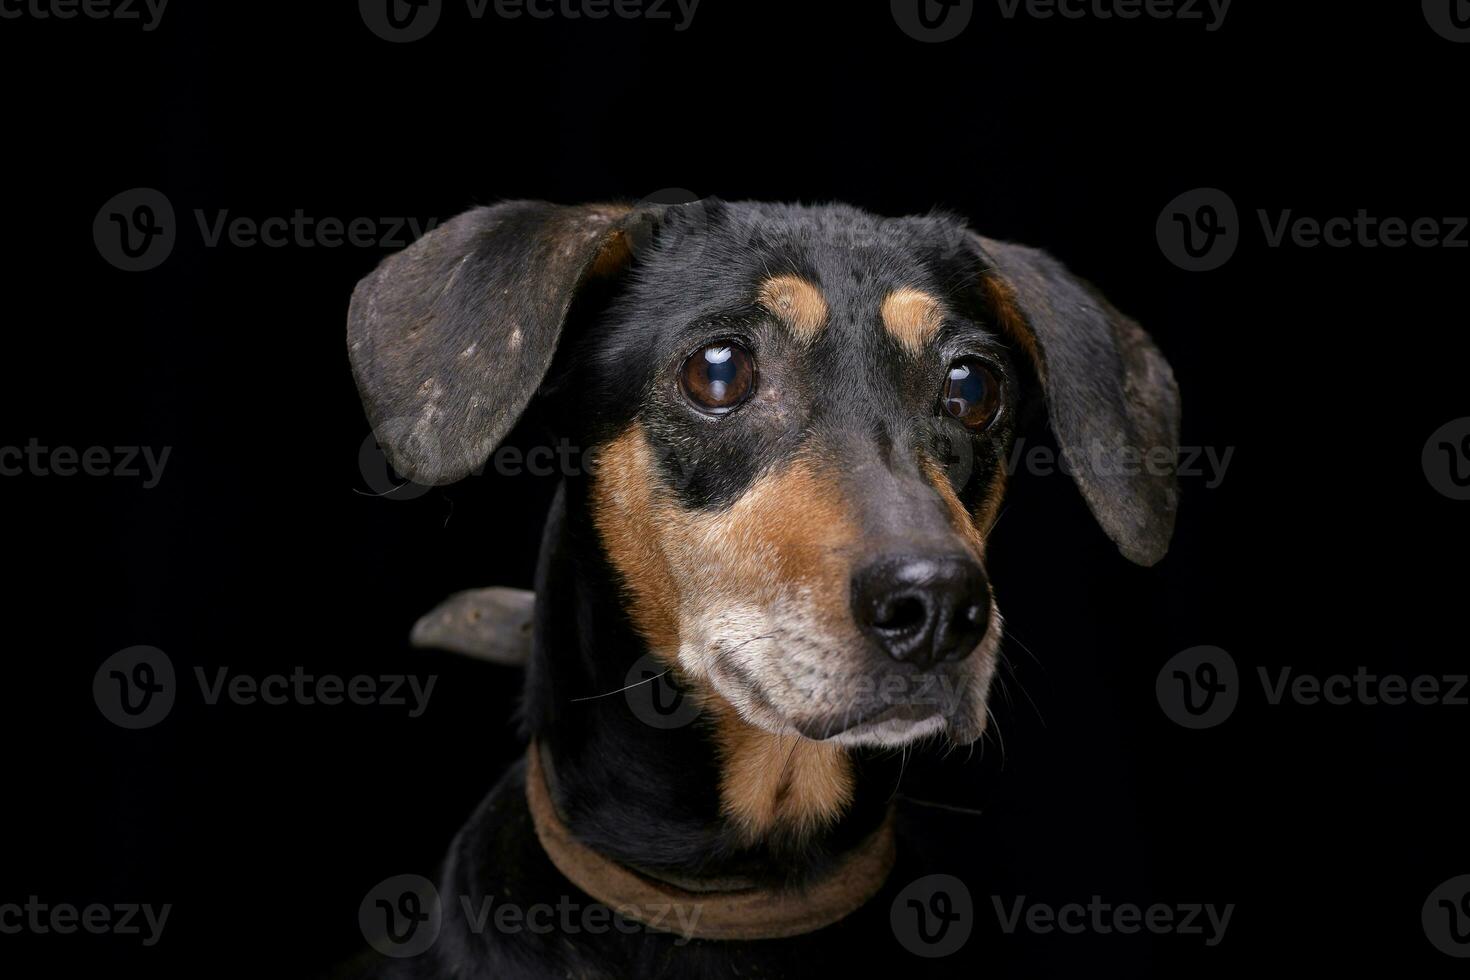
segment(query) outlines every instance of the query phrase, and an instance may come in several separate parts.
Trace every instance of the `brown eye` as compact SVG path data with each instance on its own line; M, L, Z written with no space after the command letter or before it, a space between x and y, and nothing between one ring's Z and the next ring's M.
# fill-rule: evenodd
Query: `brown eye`
M974 431L981 431L993 421L1000 407L1000 384L988 367L978 358L968 357L953 361L948 371L941 399L944 410Z
M685 396L695 407L712 414L721 414L732 409L744 401L752 390L754 379L754 363L752 355L741 346L732 342L722 342L707 346L691 354L685 362L680 373L680 386Z

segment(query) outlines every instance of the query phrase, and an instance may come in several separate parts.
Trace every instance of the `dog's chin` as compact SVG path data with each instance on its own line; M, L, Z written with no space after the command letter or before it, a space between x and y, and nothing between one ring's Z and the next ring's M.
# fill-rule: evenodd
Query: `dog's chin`
M859 747L890 748L903 747L933 737L944 735L951 725L942 714L935 712L919 717L895 714L890 711L875 719L858 724L823 739L833 744L855 748Z
M849 711L840 716L793 716L782 711L757 688L717 685L723 695L745 721L755 727L782 736L796 735L809 740L849 748L901 748L932 738L942 738L955 745L967 745L980 737L986 725L983 682L979 689L946 712L933 704L898 703L874 705L866 711Z

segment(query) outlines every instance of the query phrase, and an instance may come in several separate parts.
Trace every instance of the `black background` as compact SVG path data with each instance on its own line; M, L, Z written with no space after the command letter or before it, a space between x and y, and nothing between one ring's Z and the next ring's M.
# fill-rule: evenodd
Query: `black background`
M550 478L487 476L405 501L373 496L358 465L366 429L342 340L348 294L389 248L205 247L193 215L442 219L495 199L632 200L671 186L732 199L842 200L894 215L948 207L988 235L1046 246L1148 328L1175 367L1185 398L1183 443L1236 451L1219 487L1188 477L1173 551L1156 569L1130 567L1096 529L1068 480L1021 476L991 545L992 571L1014 638L995 728L972 754L910 761L904 794L985 811L978 816L936 810L936 832L974 896L981 927L954 961L975 975L1229 975L1253 965L1449 976L1465 968L1427 942L1419 909L1435 885L1470 870L1464 806L1467 707L1267 705L1255 671L1463 673L1465 507L1431 489L1419 458L1429 434L1465 410L1465 249L1268 248L1255 211L1407 218L1466 215L1463 96L1470 51L1431 32L1417 4L1235 3L1218 32L1197 21L1004 18L985 1L960 39L924 45L899 30L886 5L704 1L685 32L662 20L474 20L453 0L428 39L392 45L369 33L353 4L171 3L155 32L118 21L0 20L7 163L3 445L173 447L162 479L0 477L7 565L3 754L6 787L0 901L173 903L158 945L123 936L0 936L0 955L38 976L77 966L193 976L312 975L358 949L357 902L386 875L430 874L456 827L520 748L510 720L519 674L408 648L412 620L452 589L529 584ZM1001 934L990 896L1054 903L1112 900L1236 904L1226 938ZM203 705L193 669L438 676L424 716L389 707ZM166 650L185 683L178 705L156 728L124 732L101 717L89 691L99 663L135 643ZM1161 713L1153 683L1168 657L1202 643L1230 650L1244 677L1241 707L1220 727L1188 732ZM1226 189L1242 212L1242 245L1222 270L1190 274L1167 262L1154 223L1173 196L1202 185ZM122 273L98 255L91 223L105 200L134 186L163 190L178 213L178 245L157 270Z

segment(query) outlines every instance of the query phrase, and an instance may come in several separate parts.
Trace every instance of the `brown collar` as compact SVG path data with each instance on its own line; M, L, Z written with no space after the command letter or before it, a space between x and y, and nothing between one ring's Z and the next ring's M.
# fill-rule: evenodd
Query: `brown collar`
M687 939L744 940L783 938L808 933L837 922L859 908L883 886L896 855L891 809L878 829L842 859L837 868L820 881L800 891L749 886L695 891L639 873L602 855L578 840L564 824L551 797L537 744L533 741L528 752L526 777L527 799L538 839L553 864L573 885L619 914L658 931L679 934Z

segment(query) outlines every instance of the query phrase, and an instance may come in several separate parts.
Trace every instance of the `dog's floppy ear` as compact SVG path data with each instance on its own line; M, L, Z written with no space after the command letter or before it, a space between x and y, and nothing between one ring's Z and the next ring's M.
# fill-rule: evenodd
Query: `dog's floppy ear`
M515 201L468 211L427 234L405 250L387 258L354 289L348 316L348 344L353 373L373 429L391 464L400 473L425 486L454 482L480 467L522 413L551 364L568 310L585 279L614 271L629 262L631 209L622 205L560 206L538 201Z
M975 236L982 264L980 290L1001 325L1026 352L1041 380L1051 424L1071 473L1095 518L1127 559L1143 565L1153 565L1165 555L1173 530L1178 494L1175 472L1180 410L1179 392L1170 366L1140 326L1114 309L1098 292L1043 251Z

